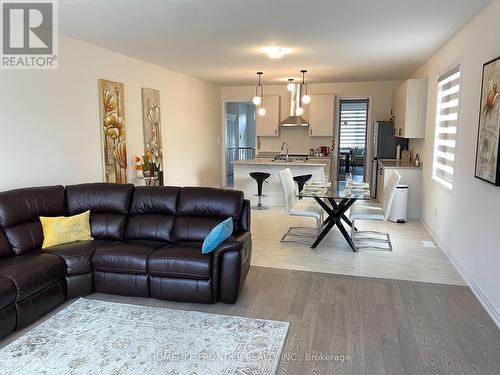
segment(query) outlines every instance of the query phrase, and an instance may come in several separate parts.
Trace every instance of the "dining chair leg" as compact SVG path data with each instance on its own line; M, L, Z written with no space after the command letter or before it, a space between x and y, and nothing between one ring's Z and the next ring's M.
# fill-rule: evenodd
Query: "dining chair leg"
M352 220L351 235L352 240L358 250L363 249L371 249L380 250L393 251L390 235L386 233L375 231L358 231L355 228L355 220ZM386 244L388 247L379 246L379 244ZM363 241L368 241L368 244L363 244ZM384 238L378 238L373 236L380 236Z

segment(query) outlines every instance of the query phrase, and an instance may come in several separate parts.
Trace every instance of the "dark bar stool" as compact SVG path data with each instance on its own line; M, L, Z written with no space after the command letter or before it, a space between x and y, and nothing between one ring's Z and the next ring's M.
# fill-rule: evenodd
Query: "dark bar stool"
M298 191L299 193L303 190L305 183L311 179L312 175L313 174L308 174L306 175L301 175L293 177L293 180L297 183L298 187Z
M261 210L265 210L269 208L264 206L263 206L261 202L263 182L269 183L266 180L271 176L269 173L261 172L252 172L248 174L252 177L252 178L256 180L257 184L258 194L257 193L258 199L258 203L257 205L252 207L252 209Z

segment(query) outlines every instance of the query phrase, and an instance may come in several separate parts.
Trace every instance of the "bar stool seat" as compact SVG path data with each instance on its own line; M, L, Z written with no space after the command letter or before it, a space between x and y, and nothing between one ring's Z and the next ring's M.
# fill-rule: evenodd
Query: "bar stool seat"
M256 180L257 184L258 199L258 203L256 206L252 206L252 209L261 210L265 210L269 208L267 207L262 205L261 199L264 195L262 194L262 190L263 182L269 183L266 180L271 176L270 173L262 172L252 172L248 174L251 175L249 176Z
M312 178L312 174L308 174L306 175L301 175L293 177L293 180L297 183L298 187L298 191L299 193L303 190L305 183L311 179Z

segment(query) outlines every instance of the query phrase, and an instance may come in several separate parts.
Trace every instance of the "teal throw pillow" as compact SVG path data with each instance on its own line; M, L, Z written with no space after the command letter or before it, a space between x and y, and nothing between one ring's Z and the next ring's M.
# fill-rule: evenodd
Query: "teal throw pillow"
M211 252L216 249L218 245L226 239L230 237L233 231L233 221L231 217L230 217L213 228L205 239L202 246L202 254L206 254Z

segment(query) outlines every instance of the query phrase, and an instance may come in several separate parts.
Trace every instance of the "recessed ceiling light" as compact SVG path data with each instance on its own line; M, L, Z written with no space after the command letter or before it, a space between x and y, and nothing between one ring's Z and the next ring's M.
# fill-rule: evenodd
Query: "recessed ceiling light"
M266 47L261 50L264 52L271 58L276 59L282 58L285 54L289 53L293 50L291 48L273 47Z

